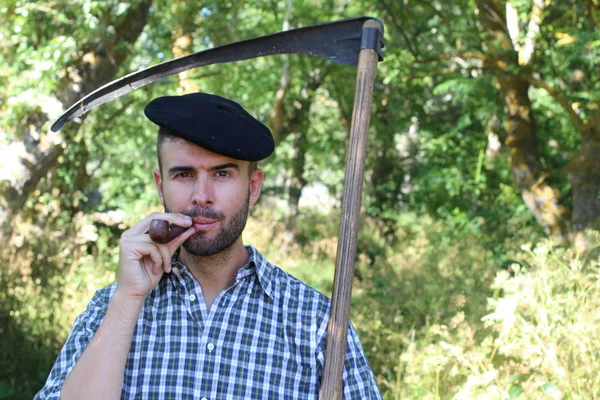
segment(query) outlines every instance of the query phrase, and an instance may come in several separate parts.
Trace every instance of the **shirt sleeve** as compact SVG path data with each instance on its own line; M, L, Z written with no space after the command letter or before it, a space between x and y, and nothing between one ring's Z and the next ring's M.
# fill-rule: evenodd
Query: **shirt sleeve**
M358 399L381 400L382 397L373 374L364 353L357 334L352 324L350 322L348 333L346 359L345 357L343 376L343 398L347 400L352 399Z
M71 332L65 344L61 350L44 386L37 394L34 398L34 400L60 399L61 389L66 378L73 368L81 355L94 336L102 321L106 312L108 302L106 289L96 292L85 311L76 318Z
M343 398L346 400L381 400L382 397L373 374L363 351L357 334L351 322L349 325L347 339L347 352L345 357L343 375ZM322 377L325 352L326 337L323 337L319 344L318 361L318 368L319 374Z

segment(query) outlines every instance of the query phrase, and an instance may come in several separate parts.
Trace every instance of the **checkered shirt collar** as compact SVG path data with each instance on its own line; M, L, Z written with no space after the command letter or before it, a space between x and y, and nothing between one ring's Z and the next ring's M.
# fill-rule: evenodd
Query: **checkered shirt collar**
M275 300L275 294L273 291L273 284L274 274L273 267L255 247L251 245L244 246L250 256L247 263L239 269L236 278L236 282L249 276L256 273L260 286L266 295ZM178 260L179 252L178 250L173 256L172 267L176 267L180 270L180 275L195 279L187 267L187 266Z

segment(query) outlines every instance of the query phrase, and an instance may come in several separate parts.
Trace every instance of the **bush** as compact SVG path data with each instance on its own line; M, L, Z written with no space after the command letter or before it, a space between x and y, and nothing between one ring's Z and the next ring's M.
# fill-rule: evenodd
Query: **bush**
M385 399L435 399L592 398L600 396L598 350L600 345L600 302L594 294L598 292L598 256L582 259L568 249L554 246L547 241L516 247L517 243L506 242L491 248L475 224L465 224L462 228L420 215L405 213L396 219L395 238L383 237L375 220L362 220L351 316ZM329 241L337 243L330 216L312 213L292 229L305 240L288 247L281 253L277 238L285 237L282 224L265 247L290 272L329 295L333 277L335 244L325 253L323 243ZM299 260L290 265L286 260Z
M383 229L378 220L362 217L351 316L385 399L466 399L559 398L586 399L600 396L599 363L600 335L599 260L597 250L585 258L545 241L513 248L517 243L506 241L490 247L490 237L482 233L477 219L459 225L412 213L403 213ZM48 244L43 238L58 235L58 231L42 233L39 243L25 242L20 245L17 258L3 253L1 258L12 268L3 270L0 280L0 398L29 399L41 387L76 315L84 309L94 291L114 280L118 260L117 247L118 235L125 225L81 217L77 222L74 242L54 241L56 247L43 252L54 257L36 258ZM327 295L332 291L339 216L310 211L291 222L275 218L269 209L256 212L248 222L244 240L253 244L273 262ZM522 230L515 233L520 238L528 235Z
M69 230L64 230L64 225L46 224L43 231L31 233L29 224L23 223L19 224L10 246L0 249L0 258L5 266L0 272L0 380L0 399L31 399L43 385L77 315L82 312L96 290L115 280L118 261L115 234L110 226L96 224L82 214L78 214Z
M477 260L477 242L465 249L465 243L457 241L451 264L420 260L412 273L386 277L376 272L356 302L354 321L360 328L365 349L377 374L385 399L405 398L434 399L442 398L465 399L561 398L586 399L600 396L598 348L600 344L600 299L595 295L600 289L597 256L582 259L570 251L544 241L535 246L525 245L508 270L489 269L486 274L484 260ZM486 278L495 273L494 280L479 279L483 273ZM460 260L464 262L463 267L451 266ZM441 248L439 254L447 256L447 249ZM483 308L487 293L487 313ZM419 269L424 270L420 277L416 274Z
M569 250L554 247L550 242L546 241L535 246L523 245L523 259L527 262L513 265L514 277L506 271L498 273L493 286L497 295L489 300L490 312L482 321L494 330L494 334L487 337L481 346L493 351L488 373L496 375L495 380L499 387L508 388L508 393L522 393L529 398L540 398L543 394L551 398L597 398L600 394L600 361L597 356L600 346L600 298L596 295L600 292L599 257L593 253L583 258Z

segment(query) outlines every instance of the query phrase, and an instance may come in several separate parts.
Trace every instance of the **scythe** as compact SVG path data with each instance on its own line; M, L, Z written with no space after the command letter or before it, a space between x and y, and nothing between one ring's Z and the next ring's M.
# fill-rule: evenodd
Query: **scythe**
M183 71L208 65L246 60L269 55L288 54L305 54L320 57L330 61L357 66L356 89L346 165L340 229L337 251L331 310L328 326L325 362L319 398L325 400L342 398L342 376L347 344L347 333L352 283L356 255L364 169L375 76L378 62L383 60L383 24L377 18L361 17L304 27L245 40L213 48L168 61L128 75L107 84L89 94L72 106L53 123L51 130L57 132L66 123L84 114L89 110L157 80Z

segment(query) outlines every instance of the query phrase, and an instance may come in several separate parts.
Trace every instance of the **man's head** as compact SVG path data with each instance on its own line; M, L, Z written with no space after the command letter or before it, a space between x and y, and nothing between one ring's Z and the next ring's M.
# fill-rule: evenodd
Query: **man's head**
M161 201L167 212L178 212L190 215L193 219L196 233L184 243L184 248L191 254L205 256L216 254L239 241L247 219L249 206L257 201L263 181L262 171L257 168L257 161L270 155L274 147L273 140L269 130L234 102L204 93L183 96L154 99L146 108L146 115L159 126L157 145L159 166L154 175Z

